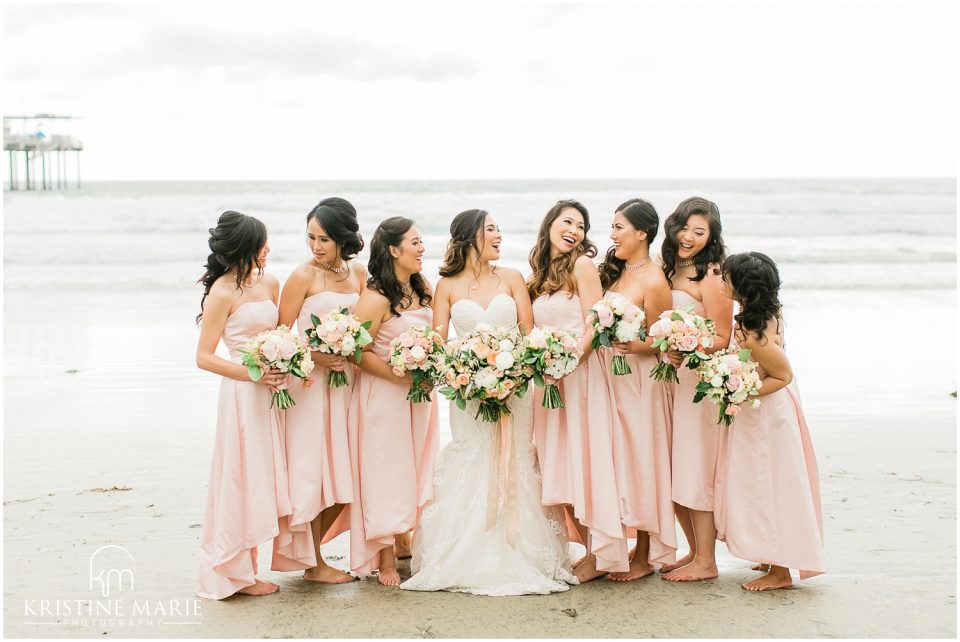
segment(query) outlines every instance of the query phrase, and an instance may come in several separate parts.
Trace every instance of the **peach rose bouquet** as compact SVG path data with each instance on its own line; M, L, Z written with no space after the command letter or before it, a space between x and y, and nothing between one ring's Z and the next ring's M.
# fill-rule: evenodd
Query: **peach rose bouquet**
M292 333L287 325L281 325L275 330L262 332L244 346L239 352L244 355L242 363L247 366L249 376L252 381L258 381L266 370L274 368L303 380L306 388L312 383L309 376L314 366L307 347L296 334ZM276 407L282 412L296 403L287 389L283 388L272 394L270 408Z
M498 422L503 414L511 414L506 402L513 394L522 397L533 374L533 368L524 364L524 353L523 338L517 327L496 328L480 323L472 332L448 341L443 378L445 384L440 390L441 394L455 403L459 409L465 410L467 402L477 400L479 404L475 417L487 422Z
M612 341L626 342L646 339L644 311L624 296L618 295L603 298L591 307L593 331L592 348L598 351L601 347L612 348ZM632 371L625 355L616 354L611 363L611 373L617 376L630 375Z
M391 351L389 363L395 376L402 376L406 372L410 372L413 380L406 399L412 402L419 403L430 401L430 392L439 380L445 357L443 337L435 330L422 324L412 327L392 340L390 345Z
M675 350L685 355L687 368L696 369L701 362L710 358L704 351L713 346L717 336L714 322L693 313L693 304L686 307L664 311L649 330L649 334L654 340L651 347L657 348L663 353ZM677 369L667 361L661 361L650 373L655 380L678 383Z
M573 332L560 331L551 327L535 327L523 339L523 354L522 359L525 369L532 369L531 378L536 385L544 388L544 397L541 406L550 409L564 408L559 390L554 383L547 384L544 378L561 379L575 370L582 355L578 335Z
M331 354L336 354L346 357L353 356L355 362L360 363L362 356L362 348L373 341L369 331L372 321L361 322L345 308L339 307L320 317L313 314L310 315L313 326L305 331L311 350ZM326 382L329 387L334 388L348 386L347 374L341 371L331 370L327 376Z
M758 396L762 386L756 363L750 360L751 351L747 349L737 350L731 349L716 353L700 363L696 371L699 381L693 401L697 403L706 398L719 407L718 423L728 428L740 412L743 405L748 403L755 408L761 404L760 400L752 397Z

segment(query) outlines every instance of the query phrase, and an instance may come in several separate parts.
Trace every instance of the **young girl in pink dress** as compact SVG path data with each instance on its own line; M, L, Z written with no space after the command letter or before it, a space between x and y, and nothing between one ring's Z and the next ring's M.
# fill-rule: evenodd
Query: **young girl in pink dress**
M720 439L715 500L715 514L718 536L735 556L760 563L758 570L768 570L764 576L742 585L744 589L758 591L792 587L790 568L798 568L801 580L825 572L822 520L817 464L809 432L798 399L789 385L794 377L784 349L781 305L778 299L780 280L776 265L764 254L752 252L730 256L723 264L724 293L739 303L742 309L736 316L732 343L734 347L751 350L751 359L757 363L762 382L758 409L745 405L729 428L716 428Z
M365 575L378 568L380 584L399 586L400 580L396 567L394 546L399 535L406 534L415 526L420 508L432 498L432 470L439 443L437 408L435 402L413 403L406 399L412 380L409 374L397 377L388 364L391 340L415 325L432 326L431 287L421 273L424 248L420 233L409 218L395 217L383 220L372 237L367 286L361 295L354 314L362 321L371 321L370 333L374 342L365 348L352 398L349 421L358 438L357 495L351 510L351 569Z
M613 457L611 403L600 356L590 351L591 333L586 324L590 308L601 298L602 289L598 272L591 260L597 249L587 238L590 218L585 207L577 201L563 200L553 206L542 221L536 244L528 257L533 272L526 282L532 301L534 324L581 333L584 355L576 370L557 383L565 406L561 409L542 408L543 389L535 388L534 405L534 436L543 479L542 500L545 505L562 505L568 507L568 517L574 521L569 533L585 546L588 554L573 568L579 582L586 582L612 571L625 572L629 571L625 531L621 521Z
M677 516L688 542L690 552L675 563L661 568L665 579L673 581L695 581L718 576L715 559L714 490L718 434L714 409L703 403L693 404L693 398L697 381L696 373L683 365L680 353L672 351L665 356L678 368L679 382L672 389L672 491ZM719 336L709 353L725 349L731 337L733 302L722 295L722 281L719 269L725 256L719 212L715 204L703 198L693 197L682 201L664 223L665 237L661 248L664 273L671 284L674 308L694 305L694 313L713 320Z
M671 489L670 432L671 413L669 399L664 385L650 378L649 372L658 364L657 350L651 347L652 340L615 343L613 348L599 351L603 374L610 389L614 463L623 525L637 534L636 546L632 552L629 572L609 574L608 579L619 581L636 580L655 573L654 565L674 562L677 543ZM617 207L609 236L614 243L599 268L601 284L607 298L624 297L644 310L647 328L653 324L663 311L672 307L670 287L662 270L650 259L649 248L659 229L659 218L654 207L642 199L632 199ZM612 360L617 353L626 355L632 374L619 376L611 374Z
M215 228L211 229L208 244L211 251L200 281L205 289L197 321L202 323L196 358L198 367L223 376L219 394L216 438L201 540L200 565L196 594L203 598L222 599L234 594L265 595L279 590L277 584L257 579L257 546L279 534L279 521L291 513L284 459L283 430L279 411L271 408L271 395L287 378L277 370L266 372L258 382L251 381L238 350L259 333L277 328L279 280L263 271L269 251L266 228L259 220L230 210L221 215ZM228 360L214 354L221 338L231 354Z
M312 375L315 384L306 389L295 377L289 384L297 404L285 411L286 456L292 512L287 521L281 521L280 534L275 540L272 569L284 571L304 570L304 579L328 583L350 582L353 576L325 564L320 551L321 543L331 540L349 527L349 514L342 510L354 500L352 468L351 439L347 429L347 415L353 386L356 381L356 368L342 356L313 352L312 357L317 366ZM366 269L352 260L363 248L355 208L345 199L333 197L322 201L307 215L306 238L312 259L297 267L284 284L279 309L280 323L290 326L296 321L300 336L306 342L306 330L312 327L311 313L319 317L339 308L353 310L365 285ZM348 383L346 387L332 388L325 383L330 370L346 371Z

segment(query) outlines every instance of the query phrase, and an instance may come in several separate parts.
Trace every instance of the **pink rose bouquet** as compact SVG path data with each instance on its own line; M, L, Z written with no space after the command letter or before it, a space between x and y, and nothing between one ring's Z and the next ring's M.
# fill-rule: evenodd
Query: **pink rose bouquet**
M355 362L360 363L362 356L362 348L372 342L372 338L368 331L371 325L370 321L362 323L345 308L339 307L320 317L310 314L313 327L306 330L310 349L329 354L338 354L345 357L353 356ZM346 372L331 370L325 380L329 387L336 388L348 385Z
M604 297L591 308L594 333L592 341L593 350L598 350L602 347L611 348L613 341L628 342L637 339L646 340L644 310L622 295ZM616 354L613 359L611 365L612 374L619 376L632 374L626 355Z
M309 376L313 369L314 365L307 348L296 334L292 333L287 326L281 325L275 330L262 332L244 346L239 352L244 355L242 363L247 366L250 379L258 382L266 369L274 368L303 380L306 387L310 384ZM281 412L296 404L286 388L285 388L273 393L270 408L276 406Z
M714 321L694 314L692 304L686 307L664 311L648 332L654 339L652 346L664 353L671 350L677 350L685 356L688 368L694 369L704 360L710 357L704 352L715 344L717 336ZM676 368L667 361L662 361L650 372L654 380L679 382Z
M430 401L430 392L439 380L445 357L443 337L435 330L423 324L412 327L391 341L391 355L389 360L393 373L399 377L409 371L414 379L406 399L415 403Z
M754 408L760 405L760 400L752 397L758 396L762 386L756 363L750 360L751 351L747 349L737 350L732 349L716 353L700 363L697 369L698 383L693 401L697 403L706 397L720 408L718 422L729 428L745 403L749 403Z
M478 324L474 331L447 342L444 376L445 385L439 390L446 398L455 402L458 408L465 410L468 401L479 401L476 417L486 422L496 422L510 411L506 403L512 394L522 398L534 369L525 366L523 361L524 353L523 338L517 328L493 328L486 324Z
M576 333L560 331L550 327L534 327L530 333L523 338L523 352L522 361L525 371L530 372L530 376L537 386L544 387L544 397L541 406L550 409L555 409L564 407L557 385L545 383L545 377L560 379L574 371L582 355L579 339Z

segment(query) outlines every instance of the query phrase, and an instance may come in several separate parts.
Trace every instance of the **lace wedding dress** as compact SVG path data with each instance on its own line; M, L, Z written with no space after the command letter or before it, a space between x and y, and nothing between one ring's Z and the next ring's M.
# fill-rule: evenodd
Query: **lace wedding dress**
M513 398L508 402L510 428L498 434L512 437L508 450L509 476L506 482L511 492L503 487L497 425L474 419L477 408L474 401L463 412L451 403L450 420L453 440L441 453L434 469L434 499L423 510L413 541L412 577L400 585L402 589L427 591L444 590L494 596L541 594L564 591L577 581L570 568L567 550L567 534L561 509L541 505L541 480L532 439L532 390L521 399ZM451 319L458 334L470 333L480 322L493 326L514 326L517 322L516 305L510 296L500 293L485 308L470 300L458 300L451 308Z

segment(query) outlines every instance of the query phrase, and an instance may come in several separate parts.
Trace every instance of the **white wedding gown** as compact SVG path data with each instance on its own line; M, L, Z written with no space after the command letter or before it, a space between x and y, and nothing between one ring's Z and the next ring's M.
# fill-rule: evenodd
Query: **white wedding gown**
M497 488L500 481L495 425L474 419L478 403L472 401L463 412L451 403L450 414L452 441L439 455L434 472L434 499L422 511L413 542L412 577L401 584L401 589L426 591L443 590L494 596L541 594L564 591L577 581L571 570L567 549L567 533L561 509L541 505L541 479L532 440L532 389L522 399L514 398L509 401L512 443L510 455L516 462L510 468L516 495L509 520L504 501L498 502L496 518L492 521L488 515L490 484ZM470 332L481 322L494 326L514 326L517 322L516 305L511 297L502 293L492 299L487 309L470 300L458 300L451 308L451 319L458 334Z

